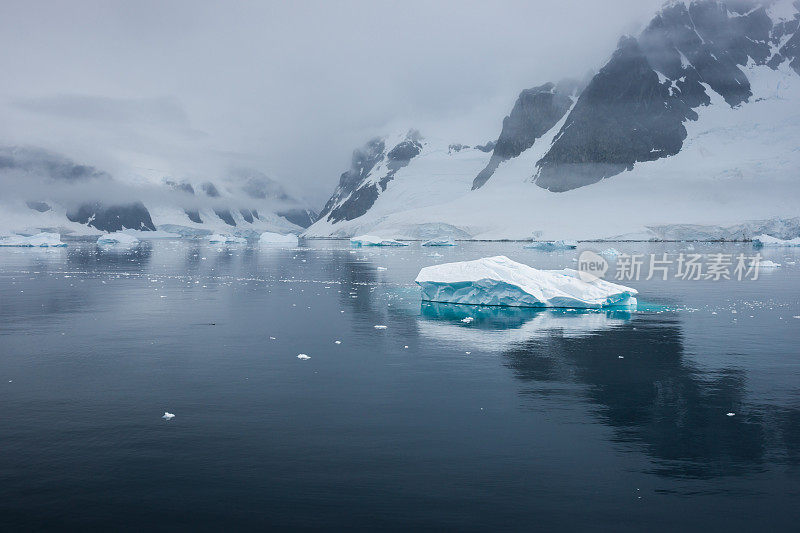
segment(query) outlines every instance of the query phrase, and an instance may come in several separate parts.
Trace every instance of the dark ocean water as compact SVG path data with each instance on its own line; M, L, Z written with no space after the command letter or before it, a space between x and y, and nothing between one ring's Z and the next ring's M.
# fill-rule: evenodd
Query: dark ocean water
M631 280L641 297L637 313L515 310L422 304L412 280L423 265L502 254L540 268L573 267L577 252L552 253L523 250L520 243L470 243L451 248L350 249L346 242L316 241L294 250L215 246L189 241L153 241L130 253L101 252L91 243L74 243L62 250L0 249L0 529L202 530L284 528L313 529L606 530L796 530L800 515L800 278L800 250L761 252L783 266L746 281ZM622 252L677 253L686 244L616 244ZM753 253L749 245L694 244L697 253ZM170 422L160 418L166 410L177 415Z

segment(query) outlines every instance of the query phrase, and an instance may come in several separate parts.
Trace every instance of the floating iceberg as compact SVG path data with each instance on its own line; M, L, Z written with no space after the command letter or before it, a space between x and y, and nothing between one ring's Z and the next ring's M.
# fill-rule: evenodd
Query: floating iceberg
M598 253L600 254L599 255L610 257L615 257L620 255L621 253L620 251L614 248L607 248Z
M758 262L758 267L768 269L777 268L781 267L781 264L779 263L774 262L770 260L762 260Z
M800 246L800 237L787 240L776 238L769 235L762 234L752 240L755 247L796 247Z
M569 240L558 240L556 241L534 241L524 246L524 248L548 251L572 249L577 248L577 242Z
M636 290L625 286L614 284L598 278L588 282L581 279L578 271L572 269L554 270L539 270L511 260L503 255L471 261L448 263L426 267L421 270L415 281L421 287L423 300L428 301L461 304L524 307L598 308L614 306L632 307L636 305Z
M363 235L361 236L352 237L350 240L351 245L356 246L408 246L408 244L399 241L368 235Z
M456 244L452 238L447 237L443 238L434 238L426 241L422 243L422 246L456 246Z
M229 234L214 234L207 237L208 242L212 244L246 244L247 240L245 238L236 236Z
M114 233L110 233L100 236L97 241L97 245L102 247L125 248L131 248L135 247L140 243L139 239L129 234L121 232L116 232Z
M0 237L0 246L9 247L66 247L67 245L61 241L59 233L41 233L30 236L15 235Z
M167 412L166 411L162 417L162 419L163 419L168 421L174 418L175 416L174 414Z
M278 245L296 247L299 241L297 236L291 233L284 235L271 232L265 232L260 235L259 242L260 245Z

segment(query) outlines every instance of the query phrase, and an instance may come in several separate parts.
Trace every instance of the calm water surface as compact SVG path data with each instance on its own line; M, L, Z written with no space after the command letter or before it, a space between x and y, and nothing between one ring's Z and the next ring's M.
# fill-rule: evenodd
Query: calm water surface
M423 265L502 254L540 268L572 267L581 248L561 254L524 250L519 243L471 243L452 248L351 249L339 241L314 241L292 250L237 246L223 247L188 241L152 241L132 253L100 252L94 244L73 242L63 250L0 249L0 529L65 528L218 530L224 528L450 529L673 530L797 530L800 505L800 251L780 250L763 253L783 266L749 281L631 281L644 304L635 313L513 310L422 304L412 280ZM622 252L677 253L687 244L619 243ZM749 245L694 244L697 253L753 253ZM171 422L160 419L165 410L177 415Z

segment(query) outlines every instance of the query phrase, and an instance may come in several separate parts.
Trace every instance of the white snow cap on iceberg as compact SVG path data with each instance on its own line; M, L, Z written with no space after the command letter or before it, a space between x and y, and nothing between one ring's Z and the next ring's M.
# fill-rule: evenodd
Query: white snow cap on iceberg
M548 251L556 250L577 249L577 241L567 240L558 240L556 241L534 241L524 246L525 248L532 249L536 249Z
M13 235L0 237L0 246L11 247L65 247L67 245L61 241L59 233L40 233L31 236Z
M360 236L352 237L350 240L351 244L355 246L408 246L408 244L391 239L385 239L380 237L369 235L362 235Z
M578 271L572 269L554 270L541 270L513 261L503 255L470 261L449 263L426 267L421 270L415 281L421 287L423 300L458 304L489 305L524 307L598 308L613 306L632 307L636 305L636 289L608 282L599 278L588 282L581 280Z
M753 244L757 247L796 247L800 246L800 237L787 240L781 239L763 234L753 239Z
M121 232L116 232L103 235L98 238L97 243L98 246L107 247L135 247L140 243L139 239L129 234Z
M296 247L299 241L297 235L291 233L284 235L277 233L269 232L265 232L260 235L259 244L264 245L287 245L292 247Z
M207 238L208 242L214 244L244 244L248 241L243 237L239 237L229 234L214 234Z
M422 246L455 246L456 244L452 238L446 237L442 237L440 238L434 238L426 241L422 243Z

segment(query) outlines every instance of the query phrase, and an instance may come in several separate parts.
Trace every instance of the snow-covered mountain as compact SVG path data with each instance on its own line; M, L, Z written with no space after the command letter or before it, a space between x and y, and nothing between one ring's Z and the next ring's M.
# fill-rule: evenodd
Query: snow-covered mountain
M92 166L78 163L62 155L37 148L9 146L0 148L0 176L7 191L14 192L0 199L0 232L34 233L48 230L68 234L84 235L129 228L146 231L164 230L187 235L223 232L252 237L264 231L298 233L316 220L316 213L294 198L279 184L260 172L249 170L235 170L218 181L165 178L140 182L116 179L110 174Z
M366 232L395 238L422 238L441 233L473 239L576 238L746 238L765 229L787 236L800 232L800 75L800 1L783 0L756 2L748 0L679 0L666 3L637 37L624 36L606 64L586 80L549 83L521 92L495 142L464 145L457 139L439 139L414 131L373 139L354 153L352 164L317 220L304 234L311 237L344 237ZM472 139L491 139L492 133L464 132Z

